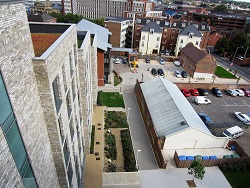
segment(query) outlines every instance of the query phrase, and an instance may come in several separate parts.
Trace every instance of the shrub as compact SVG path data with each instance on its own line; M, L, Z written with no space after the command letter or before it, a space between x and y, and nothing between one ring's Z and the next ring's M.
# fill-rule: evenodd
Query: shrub
M95 131L95 127L93 124L92 126L91 139L90 152L92 155L94 152L94 143Z
M105 133L105 141L106 147L104 148L106 157L112 160L116 160L117 156L116 144L115 137L113 134L109 133Z
M124 163L124 167L125 171L129 172L136 171L136 164L134 154L133 148L130 136L129 130L127 129L125 130L121 130L121 139L123 151Z

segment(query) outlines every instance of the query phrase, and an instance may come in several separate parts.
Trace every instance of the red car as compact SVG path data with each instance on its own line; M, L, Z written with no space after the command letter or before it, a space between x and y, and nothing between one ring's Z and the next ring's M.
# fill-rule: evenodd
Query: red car
M194 96L199 96L199 93L197 89L190 89L190 93Z
M250 90L246 88L241 88L241 90L246 94L244 95L250 97Z
M189 97L190 95L190 93L188 89L181 89L181 91L185 97Z

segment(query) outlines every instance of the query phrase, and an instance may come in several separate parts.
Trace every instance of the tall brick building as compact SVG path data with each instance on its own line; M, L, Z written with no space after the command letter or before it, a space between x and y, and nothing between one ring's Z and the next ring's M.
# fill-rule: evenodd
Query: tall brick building
M1 145L0 150L1 159L0 168L0 187L24 187L28 188L43 187L82 187L85 158L85 153L88 152L91 132L93 106L96 102L97 90L97 51L96 42L92 42L91 35L88 31L78 34L74 24L34 23L28 24L25 6L21 1L5 1L0 4L0 10L1 14L0 23L1 32L0 39L1 46L0 51L0 140ZM54 41L48 42L51 37L55 37ZM77 41L81 41L79 47Z

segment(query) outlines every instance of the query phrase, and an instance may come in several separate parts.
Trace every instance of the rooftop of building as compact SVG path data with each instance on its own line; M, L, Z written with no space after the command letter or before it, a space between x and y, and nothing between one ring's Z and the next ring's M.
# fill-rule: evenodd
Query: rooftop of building
M156 132L159 137L163 137L191 127L199 130L203 132L211 135L211 133L202 121L195 111L191 105L182 94L177 86L171 82L161 77L157 77L141 84L141 88L151 116Z
M189 44L185 46L185 47L181 49L181 53L182 53L189 57L193 62L197 63L207 55L209 54L207 54L201 50L200 50L197 48L191 43L189 43Z
M50 20L57 19L47 14L40 14L38 15L28 15L28 21L43 22L45 22Z
M75 24L54 23L48 23L34 22L30 22L29 25L32 38L33 46L35 53L35 57L39 57L45 59L50 54L69 32L70 32L71 28L75 27Z
M162 33L162 29L160 27L156 22L152 21L150 22L142 28L142 31L147 31L147 32L151 30L149 29L154 29L154 32L157 32Z
M191 32L192 34L193 32L193 36L200 37L202 37L201 33L200 33L194 25L190 25L186 26L182 32L181 31L180 35L185 35L189 36Z
M110 22L114 21L112 22L118 22L129 21L134 20L132 18L128 18L118 17L106 17L106 21L112 21Z

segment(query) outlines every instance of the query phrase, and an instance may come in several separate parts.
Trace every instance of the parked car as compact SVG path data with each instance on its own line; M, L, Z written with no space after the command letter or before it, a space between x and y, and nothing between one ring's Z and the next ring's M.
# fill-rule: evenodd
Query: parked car
M199 93L197 89L190 89L190 93L194 96L199 96Z
M165 55L165 51L163 50L161 50L160 53L160 55Z
M162 65L166 64L165 63L164 59L160 58L159 61L160 64Z
M239 89L235 89L236 93L237 91L237 96L245 96L244 92L243 91Z
M123 64L127 64L127 59L125 58L123 58L122 61Z
M170 55L170 53L167 49L165 55L168 56Z
M202 104L211 104L211 100L210 100L205 96L196 96L194 100L195 103L199 105Z
M247 115L243 113L239 112L235 112L234 115L237 119L238 117L238 119L246 124L250 124L250 117Z
M219 88L215 87L212 88L212 92L213 92L215 96L220 97L222 97L223 96L221 90Z
M152 75L157 75L157 70L154 68L153 67L151 71Z
M232 126L234 127L229 128L222 133L222 136L229 138L229 139L236 138L240 137L243 133L243 131L240 127L236 126Z
M189 97L190 95L190 93L188 89L183 88L182 90L181 88L181 91L185 97Z
M180 62L178 61L174 61L173 64L177 67L181 66L180 65Z
M245 96L250 97L250 90L246 88L241 88L241 89L245 94Z
M145 61L146 63L150 63L150 58L146 58Z
M207 96L208 95L208 91L206 89L198 88L197 89L198 91L200 96Z
M182 77L180 71L176 70L174 73L174 74L177 78L181 78Z
M175 52L173 51L171 51L169 55L171 56L175 56Z
M231 96L235 96L233 97L237 96L237 92L235 90L231 89L227 89L225 90L226 92L227 93Z
M208 126L212 125L213 123L213 122L209 116L207 114L203 113L198 113L199 116L204 123Z
M181 74L181 75L183 78L187 78L188 76L186 71L182 71Z
M118 58L117 57L114 61L115 64L120 64L121 62L122 61Z
M164 75L164 71L160 68L159 67L157 71L158 75L163 76Z

